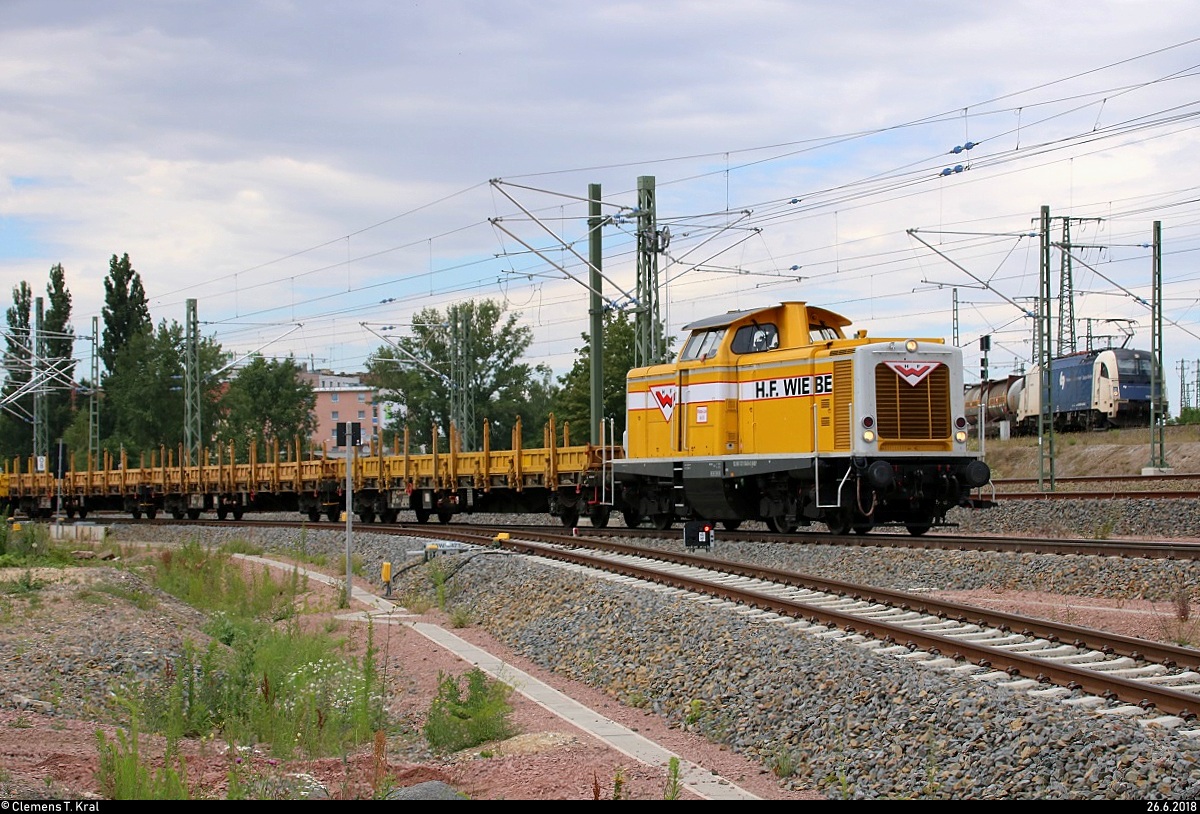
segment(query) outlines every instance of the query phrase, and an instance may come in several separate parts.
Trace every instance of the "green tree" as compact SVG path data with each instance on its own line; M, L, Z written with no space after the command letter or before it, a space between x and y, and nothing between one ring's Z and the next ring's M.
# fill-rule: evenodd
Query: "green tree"
M159 453L160 448L177 455L185 435L184 351L185 339L183 326L179 322L162 320L156 331L139 332L131 336L114 361L114 370L105 378L103 414L111 415L112 429L102 440L101 446L117 457L123 448L129 457L131 465L138 465L141 453ZM210 339L202 339L199 350L201 381L211 385L201 388L202 438L211 439L218 421L217 404L219 390L214 381L213 371L217 370L222 358L220 346Z
M12 289L14 303L6 311L7 324L3 361L6 377L0 394L3 410L0 414L0 451L6 460L16 457L27 457L33 453L33 399L31 393L26 392L31 379L32 363L31 331L32 291L27 282L23 281Z
M102 310L103 329L99 353L106 372L115 373L119 354L136 335L154 331L145 293L139 274L132 268L128 254L124 254L119 261L116 255L111 257L109 274L104 281L105 293L105 304Z
M299 367L293 358L268 361L256 354L234 377L220 403L223 416L217 435L223 443L232 442L240 455L248 450L251 441L256 442L260 457L274 439L278 442L283 455L297 437L306 442L316 428L317 422L314 413L316 398L313 387L298 378Z
M42 327L47 369L51 371L47 400L47 435L52 447L57 439L63 438L76 409L75 399L80 387L74 380L76 364L74 357L75 333L70 321L72 309L72 297L65 283L65 271L60 263L50 268L50 280L47 286L48 307L44 312L44 323Z
M551 393L549 368L520 362L532 339L532 330L518 324L520 313L505 314L502 304L492 300L451 305L444 313L432 308L421 310L412 320L412 336L399 338L394 347L380 348L368 358L366 380L381 391L382 399L400 406L398 413L387 416L383 429L402 438L404 425L409 426L411 443L429 448L435 424L443 450L452 420L459 431L466 451L482 447L481 427L485 418L489 421L493 447L506 448L518 415L522 422L524 444L541 446Z
M610 310L603 315L601 346L603 350L602 369L603 388L602 405L606 434L608 418L614 419L614 437L619 444L626 426L626 374L634 366L635 352L635 324L627 312ZM573 440L586 441L590 438L591 402L591 378L590 333L582 333L583 346L575 349L576 357L571 369L559 379L560 389L554 405L554 412L557 419L569 421Z

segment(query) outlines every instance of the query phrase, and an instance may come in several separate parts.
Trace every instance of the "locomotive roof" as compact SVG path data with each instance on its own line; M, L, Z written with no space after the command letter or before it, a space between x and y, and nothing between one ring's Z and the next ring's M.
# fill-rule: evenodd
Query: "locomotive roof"
M773 311L780 307L777 305L737 311L730 311L720 315L701 319L683 326L683 331L704 330L727 326L742 319ZM826 309L813 306L808 306L804 303L794 303L807 309L809 323L834 327L844 327L851 324L850 320L840 315Z

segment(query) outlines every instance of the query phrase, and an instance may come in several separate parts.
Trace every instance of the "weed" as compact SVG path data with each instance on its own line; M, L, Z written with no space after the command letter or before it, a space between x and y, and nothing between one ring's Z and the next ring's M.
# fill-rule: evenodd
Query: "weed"
M445 570L441 567L440 563L435 560L429 564L428 573L434 585L436 597L436 603L438 608L444 610L446 606L446 581L448 576Z
M795 774L797 767L797 761L795 755L790 751L786 749L779 749L773 754L770 766L772 773L779 778L790 778Z
M624 703L628 706L635 708L642 709L647 707L651 704L649 700L641 691L633 690L626 698Z
M697 699L692 699L689 703L689 708L685 718L686 725L692 726L696 724L704 715L706 711L706 706L703 700Z
M407 609L416 614L422 614L426 612L433 606L433 601L414 592L406 594L402 601L402 605Z
M450 622L453 628L464 628L469 626L473 620L470 608L464 605L456 605L450 611Z
M666 786L664 790L664 800L678 800L682 791L682 787L680 761L678 757L672 756L669 761L668 768L668 776Z
M27 716L21 714L8 725L13 728L31 728L32 724Z
M611 799L616 800L623 799L625 781L624 768L618 766L615 772L613 794Z
M429 745L436 751L447 753L469 748L493 740L503 740L515 732L510 720L512 708L508 701L513 689L509 685L489 679L481 669L477 667L465 674L466 686L466 698L457 678L443 673L439 674L438 691L430 707L423 732Z
M105 800L183 800L190 799L186 783L185 762L178 756L178 771L168 765L161 766L153 775L139 757L137 718L134 714L128 736L124 731L118 731L116 742L109 742L102 730L97 730L96 735L99 759L99 765L95 774Z

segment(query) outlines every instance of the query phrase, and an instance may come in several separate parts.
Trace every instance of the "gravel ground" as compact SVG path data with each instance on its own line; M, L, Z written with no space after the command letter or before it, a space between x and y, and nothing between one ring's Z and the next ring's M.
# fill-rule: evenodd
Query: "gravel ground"
M745 782L769 783L765 797L852 799L1193 799L1200 793L1196 744L1168 732L1146 729L1134 720L1100 715L809 635L743 614L701 608L673 597L504 555L439 557L449 576L443 584L448 609L462 608L472 621L470 628L545 676L596 693L596 703L610 704L604 714L629 716L666 738L694 737L712 744L711 760L728 764ZM1192 563L954 552L763 545L738 547L736 555L906 590L957 592L983 602L1040 603L1041 615L1086 614L1087 625L1158 624L1160 633L1188 643L1192 626L1175 611L1180 592L1196 597L1200 572ZM1050 536L1060 524L1079 529L1136 524L1138 536L1193 536L1189 508L1174 500L1164 507L1117 501L1092 507L1056 504L1051 524L1041 501L970 514L960 519L962 531L1006 531ZM420 549L419 542L363 533L360 526L353 540L365 574L377 574L383 560L395 563L394 593L400 599L433 591L428 566L406 561L405 549ZM267 530L257 544L282 552L326 553L336 561L345 540L339 532L310 530L301 537ZM145 643L135 637L80 655L122 669L144 669ZM1 701L44 680L10 650L0 650L7 668ZM576 777L576 787L545 799L587 798L588 788ZM651 777L638 790L646 798L662 794ZM210 539L245 537L246 533L216 529ZM117 526L115 540L144 532ZM167 530L162 535L177 541L193 533ZM512 786L500 795L523 796Z

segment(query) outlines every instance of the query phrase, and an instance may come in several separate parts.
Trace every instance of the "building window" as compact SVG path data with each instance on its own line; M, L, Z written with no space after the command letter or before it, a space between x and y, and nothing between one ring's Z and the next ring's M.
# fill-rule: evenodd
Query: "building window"
M335 403L339 401L339 394L333 392L330 396L331 401Z
M364 393L359 393L358 396L358 401L361 402L365 402L366 400L366 394Z
M361 410L358 411L358 416L356 417L361 420L365 418L365 411Z
M339 411L332 411L331 415L331 419L336 422L339 418Z

